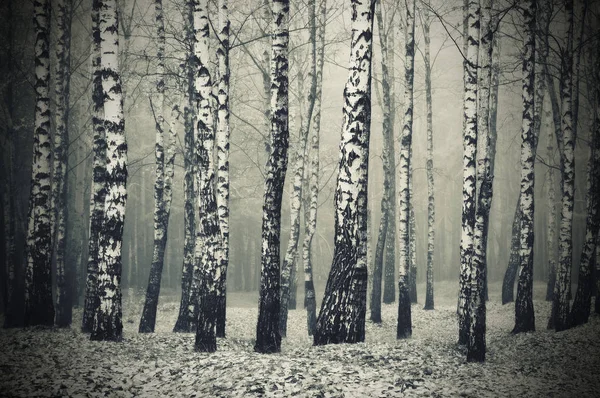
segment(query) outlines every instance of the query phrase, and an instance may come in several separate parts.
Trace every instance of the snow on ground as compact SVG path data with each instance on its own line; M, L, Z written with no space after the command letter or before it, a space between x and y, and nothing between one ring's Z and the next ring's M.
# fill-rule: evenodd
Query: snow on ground
M273 355L253 353L257 313L257 293L230 293L229 298L227 338L218 340L218 352L213 354L194 353L194 335L170 333L178 312L178 297L173 294L161 297L156 334L137 334L143 297L124 301L124 341L120 343L93 342L76 329L49 329L33 328L0 331L0 396L58 396L163 397L167 396L198 397L230 397L234 396L363 397L431 396L436 397L535 396L596 396L600 381L600 317L594 314L587 325L560 333L545 330L550 304L541 300L535 300L537 333L510 335L514 322L514 305L499 305L499 285L491 286L488 308L487 361L483 364L466 363L464 353L455 343L457 338L455 284L436 283L436 310L424 311L421 304L413 305L413 338L406 340L395 340L396 305L383 305L383 325L367 324L365 344L313 347L305 331L305 310L290 311L288 334L282 345L282 353ZM537 284L535 297L543 298L543 287ZM80 325L81 311L76 309L74 325Z

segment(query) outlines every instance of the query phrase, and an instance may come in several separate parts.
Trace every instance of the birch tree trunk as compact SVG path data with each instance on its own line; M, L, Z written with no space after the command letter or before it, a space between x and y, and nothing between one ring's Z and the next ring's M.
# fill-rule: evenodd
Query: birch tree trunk
M428 204L427 239L427 257L426 280L426 298L424 310L434 310L434 276L433 272L434 260L435 230L435 202L434 197L433 152L433 114L431 74L430 45L430 28L431 20L428 8L423 6L424 22L423 20L424 50L425 78L426 102L427 134L427 147L426 162L427 182Z
M399 238L399 262L398 281L399 287L398 306L397 339L412 337L411 305L409 292L410 274L410 169L413 122L413 104L414 58L415 0L405 0L406 13L405 74L404 112L403 127L400 139L401 148L399 166L399 224L398 228Z
M410 159L409 164L409 219L409 295L411 304L418 302L417 291L417 273L416 250L416 230L414 206L412 199L414 190L413 189L413 168L412 161L413 157L412 148L412 144L409 155Z
M301 118L301 123L298 146L294 168L294 177L292 190L290 194L290 236L281 273L281 297L279 326L281 335L285 336L287 332L287 317L292 269L297 259L300 231L300 213L303 199L303 182L305 166L307 162L307 143L312 120L312 115L315 103L316 89L316 40L315 1L311 0L308 4L309 35L310 49L308 78L310 79L310 87L308 92L306 113ZM310 266L310 261L304 259L304 250L303 253L303 261L304 269ZM305 218L305 222L308 228L309 221ZM302 92L298 92L301 97Z
M218 61L218 93L217 98L218 102L216 135L217 147L217 205L221 236L220 277L218 283L217 306L217 320L216 333L217 337L225 337L226 311L226 297L227 287L226 280L229 261L230 246L229 241L229 199L230 195L229 186L230 181L229 170L230 129L229 118L229 86L230 73L229 60L229 44L230 26L228 6L228 0L219 0L219 24L217 57Z
M168 234L168 227L172 189L171 186L173 174L173 164L167 163L175 158L170 157L166 160L164 151L165 122L163 114L164 106L165 78L165 63L164 59L165 45L165 36L162 0L155 0L155 15L157 50L157 58L156 105L152 105L156 125L155 142L155 175L154 198L155 202L154 215L154 231L153 254L146 294L146 296L139 328L139 333L153 333L155 328L157 307L160 293L161 280ZM168 146L170 154L174 154L170 144L171 139L168 139Z
M396 199L390 197L390 177L394 176L395 171L390 171L390 158L392 155L390 148L390 140L393 146L393 127L391 115L391 99L390 74L388 68L389 62L387 42L388 37L382 14L382 2L376 5L376 15L381 51L381 59L382 77L381 81L383 98L383 112L382 123L383 143L382 158L384 179L383 186L383 193L381 201L381 216L377 243L376 244L374 261L373 266L372 287L370 299L370 318L373 323L381 323L382 279L385 258L386 240L390 230L389 223L390 218L396 216L389 211L390 201ZM391 290L395 293L395 288L392 284ZM394 270L392 268L392 283Z
M571 281L572 256L573 246L572 237L574 197L574 169L575 165L574 152L575 142L573 132L572 102L573 36L573 0L565 0L565 7L568 26L562 76L561 99L561 132L562 138L561 165L563 171L561 189L562 193L561 214L559 237L559 260L557 268L551 318L548 325L561 332L569 327L569 305L568 294Z
M220 257L221 251L220 230L215 191L215 178L214 155L215 133L213 127L213 117L211 105L212 82L208 66L210 61L209 44L208 0L194 0L194 25L195 35L194 52L197 63L194 82L197 117L195 136L195 145L197 153L198 193L197 203L199 218L195 247L195 260L199 265L200 293L198 307L198 320L195 343L195 350L202 352L216 352L216 330L218 286L221 278Z
M316 325L316 296L313 279L312 264L311 258L313 239L316 231L317 223L318 198L319 188L319 155L322 96L326 17L327 7L326 0L320 0L317 14L317 4L313 0L314 13L316 28L316 36L312 46L315 53L315 90L314 105L311 114L311 140L309 186L309 206L307 227L303 247L303 257L305 278L305 306L307 310L307 327L309 336L313 336Z
M121 289L120 285L122 265L122 239L127 193L126 189L127 175L127 145L124 132L123 101L118 58L119 49L118 30L119 26L116 0L103 0L100 12L100 22L102 89L104 100L104 123L107 144L106 155L106 194L103 226L99 236L98 292L99 304L95 313L91 339L117 341L122 340L122 324Z
M188 333L194 331L197 321L197 283L194 279L194 269L196 268L194 260L196 227L194 210L196 194L194 181L195 175L195 167L194 148L195 144L194 131L195 115L194 106L194 77L196 66L196 62L193 51L194 40L193 1L186 1L186 11L184 23L184 29L186 33L187 50L186 75L186 96L187 102L184 109L184 206L184 241L182 275L182 291L178 318L172 331Z
M373 15L376 1L365 1L351 0L352 29L351 48L349 64L349 76L344 91L344 117L340 147L339 169L334 200L335 208L334 257L325 292L314 335L314 345L321 345L336 343L354 343L364 341L365 328L367 278L366 247L368 154L371 116L371 74Z
M475 225L473 241L473 251L471 263L471 273L469 307L469 336L467 344L467 362L484 362L486 353L486 301L485 293L487 262L487 243L489 223L489 216L493 194L493 159L494 155L491 151L491 140L489 128L489 114L493 34L492 17L492 0L481 0L480 5L480 40L478 66L477 97L477 174L476 179L477 207L475 215Z
M270 128L271 136L270 153L266 168L266 174L262 226L261 284L260 289L259 312L255 351L263 353L280 352L281 338L279 327L280 303L280 252L281 206L283 191L288 160L287 155L289 139L288 112L288 67L289 19L289 0L272 0L272 37L270 74L271 86L271 124Z
M597 56L596 69L596 79L594 121L592 128L592 134L591 151L588 165L587 186L587 212L585 242L580 259L578 285L571 313L571 325L575 326L587 323L590 315L591 298L594 280L592 272L594 265L594 257L598 240L600 224L600 213L598 210L599 203L600 179L600 88L597 86L600 81L600 56Z
M57 301L56 308L56 326L61 327L69 327L72 321L72 316L74 273L73 266L66 263L65 258L66 249L67 203L67 179L69 135L68 130L70 79L70 53L72 0L56 0L57 16L57 30L56 57L57 61L55 81L56 106L53 157L53 202L52 209L55 213L54 251L56 266Z
M524 46L523 71L523 117L521 135L522 139L521 148L521 174L520 211L522 215L520 239L520 261L519 276L515 309L515 326L512 333L535 331L535 316L532 298L533 290L533 264L534 224L534 185L535 181L534 168L535 159L534 104L535 93L534 89L535 65L535 54L536 0L530 0L522 5L524 21Z
M460 248L461 263L460 268L460 285L458 310L459 330L459 344L468 344L469 340L470 322L469 304L471 300L471 284L475 279L473 272L472 261L474 250L474 237L476 218L476 168L478 131L477 130L478 60L480 27L479 22L480 7L478 1L468 1L466 22L467 26L466 57L464 64L464 123L463 146L464 150L463 161L463 193L462 216L462 230Z
M51 183L51 166L52 158L50 134L50 100L49 96L50 66L49 46L50 38L50 2L46 0L34 0L35 57L35 92L36 96L34 122L33 164L29 207L26 252L27 263L25 273L25 313L24 322L25 326L43 325L52 326L54 322L54 309L52 293L51 257L52 253L52 216L50 207Z
M92 4L92 71L93 75L92 90L93 113L92 117L93 135L93 150L94 154L93 165L93 177L90 204L90 219L86 287L82 325L82 331L88 333L92 331L95 313L98 306L98 274L99 252L98 240L104 218L104 204L106 196L106 149L107 145L103 121L104 117L104 100L102 88L101 54L100 17L101 0L94 0Z

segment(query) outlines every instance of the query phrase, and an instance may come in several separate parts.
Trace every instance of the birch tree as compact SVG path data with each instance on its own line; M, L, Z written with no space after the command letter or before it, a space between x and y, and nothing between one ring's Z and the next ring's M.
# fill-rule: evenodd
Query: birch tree
M121 289L120 285L122 264L122 239L127 193L126 189L127 175L127 146L124 131L123 103L118 54L119 46L119 27L116 0L105 0L101 3L99 25L101 59L100 64L102 76L102 93L104 100L104 124L107 145L106 152L106 196L104 206L104 218L98 241L98 307L96 308L91 336L91 340L101 340L120 341L122 337L122 324Z
M92 117L93 135L93 173L90 203L90 219L86 283L86 287L82 325L82 331L88 333L92 331L95 311L98 305L98 276L99 250L98 241L104 218L104 203L106 195L106 136L103 122L104 116L104 99L102 89L101 55L100 16L101 0L94 0L92 4L92 92L93 112Z
M430 54L430 30L431 20L427 5L423 9L424 60L425 68L426 111L427 125L427 146L426 163L428 204L427 239L427 257L426 280L426 299L424 309L429 310L434 310L434 277L433 273L434 259L435 231L435 202L434 197L433 152L433 106L432 91L431 72L432 68Z
M215 135L211 102L212 81L209 69L210 56L209 47L208 0L194 0L194 27L195 33L194 52L197 63L194 83L197 118L195 130L195 145L197 153L198 192L197 203L199 218L195 247L195 260L199 266L199 274L194 276L199 278L200 288L197 329L195 343L195 350L203 352L216 352L216 331L218 286L221 279L220 256L221 252L220 239L220 230L215 191L215 176L214 157Z
M308 77L310 84L307 96L306 107L302 116L296 157L295 157L293 186L290 195L290 236L281 272L280 330L283 337L287 332L287 319L292 269L296 265L300 233L300 213L303 199L303 182L307 160L307 145L312 119L312 115L315 104L317 79L316 72L316 41L315 0L310 0L308 4L309 38L310 47L308 60L309 66ZM303 257L303 264L305 268L310 266L310 262ZM300 98L303 93L299 92Z
M335 206L334 223L334 256L314 334L314 345L320 345L335 343L354 343L364 341L365 328L367 278L366 249L368 156L371 112L371 73L373 18L375 1L350 0L352 35L350 48L349 75L344 91L343 123L340 147L339 167L334 200Z
M194 183L195 174L194 139L195 108L194 99L194 76L196 68L196 62L193 51L194 40L195 42L193 17L194 1L188 0L185 7L184 29L186 36L187 57L185 65L186 71L186 104L184 108L184 229L184 241L182 275L182 292L178 317L173 332L194 332L197 319L197 283L194 279L194 268L195 242L196 228L194 207L196 195Z
M70 81L70 52L72 0L57 0L55 4L57 15L56 69L55 78L55 95L56 101L55 122L55 129L53 143L52 211L54 211L54 253L56 265L56 280L57 292L56 315L56 325L60 327L69 327L72 320L72 295L74 279L73 274L74 268L65 262L67 214L67 179L69 132L68 128Z
M575 142L573 132L572 103L572 90L573 82L572 78L573 62L573 0L565 0L565 11L567 18L566 46L561 73L562 82L560 94L561 100L561 129L562 141L561 162L562 174L561 191L562 195L559 240L559 260L557 267L551 318L548 325L561 332L569 327L569 305L568 294L571 281L572 254L573 248L572 236L573 222L574 192L574 169L575 165L574 152Z
M462 228L460 248L460 285L458 310L459 332L459 344L469 344L470 319L469 307L471 288L471 283L475 280L471 263L474 251L474 237L476 217L476 166L478 133L477 128L478 60L480 24L479 25L480 7L479 2L470 0L466 5L466 57L464 61L464 112L463 123L464 127L463 140L463 181Z
M219 23L217 56L218 64L218 79L216 140L217 146L217 199L218 213L221 237L220 270L220 278L218 282L217 305L217 318L216 333L217 337L225 337L226 311L226 280L229 261L230 246L229 241L229 200L230 192L229 185L230 181L229 170L230 127L229 120L229 85L230 74L229 57L229 46L230 26L228 4L228 0L219 0Z
M155 328L157 307L160 291L163 266L168 233L168 227L172 194L172 182L174 171L174 137L167 137L167 156L165 156L165 119L163 114L165 86L165 36L162 0L155 0L155 22L156 26L157 58L156 104L152 105L155 121L155 174L154 197L155 202L154 215L154 231L153 254L144 306L139 327L139 333L153 333Z
M410 184L410 157L412 141L413 119L413 102L414 60L415 0L406 0L406 31L405 54L405 82L403 127L400 137L400 145L401 145L399 166L399 224L398 228L399 240L399 257L398 280L399 289L398 304L397 339L406 338L412 336L412 328L410 292Z
M382 277L385 259L386 240L394 238L387 235L392 231L390 219L396 217L390 210L390 202L396 199L391 196L390 188L395 171L390 170L390 159L393 155L390 144L393 146L393 131L391 93L389 65L391 61L388 52L388 27L384 25L382 13L383 2L376 5L376 15L381 51L381 68L382 72L381 79L383 103L382 131L383 135L383 143L382 158L384 178L383 187L383 193L381 201L381 216L377 243L376 244L373 268L373 285L370 300L370 319L375 323L381 323ZM395 293L395 286L391 288Z
M255 351L265 353L280 352L281 336L279 329L280 301L280 257L279 253L281 221L281 205L287 165L287 154L289 137L288 114L288 84L289 0L273 0L271 5L272 11L271 36L272 40L270 74L271 86L271 101L270 152L266 168L265 190L263 210L262 227L261 282L260 288L259 313L257 325Z
M50 2L46 0L34 0L35 66L35 104L34 125L33 162L29 208L26 247L25 292L25 313L24 322L25 326L42 325L52 326L54 322L54 309L52 293L51 257L52 249L52 218L50 206L51 184L51 172L52 156L50 134L50 100L49 96L50 66L49 44L50 40Z
M312 13L311 36L313 36L311 52L314 52L313 84L315 85L313 107L311 111L311 120L310 124L311 138L309 173L309 205L306 231L303 244L303 254L305 289L305 307L307 311L307 327L309 336L313 335L316 324L316 294L313 280L312 263L311 259L313 239L316 231L317 223L318 198L319 188L319 157L321 113L325 38L326 15L327 9L325 0L320 0L317 14L317 2L313 0L311 6L315 9Z

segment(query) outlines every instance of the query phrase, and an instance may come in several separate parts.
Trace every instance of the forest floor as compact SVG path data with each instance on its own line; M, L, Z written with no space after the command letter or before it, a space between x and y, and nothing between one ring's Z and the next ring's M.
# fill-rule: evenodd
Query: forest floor
M218 340L218 352L211 354L193 352L194 335L171 333L177 316L179 298L174 292L161 295L156 334L137 334L137 327L143 302L142 296L124 300L124 340L120 343L93 342L76 327L69 329L26 328L0 331L0 397L18 396L209 397L260 396L338 397L457 396L475 397L494 396L539 397L560 396L597 397L600 384L600 317L593 314L588 324L561 333L545 330L551 304L543 301L544 285L535 284L536 332L516 335L510 333L514 323L514 304L502 306L499 302L499 285L491 285L487 317L487 360L483 364L465 363L465 353L456 345L457 333L455 283L436 283L436 310L424 311L421 303L413 305L413 337L406 340L396 340L396 305L383 305L383 323L379 326L367 321L365 343L313 347L306 333L305 311L301 309L290 311L287 338L283 340L281 354L260 355L253 351L257 314L257 293L230 293L228 299L227 338ZM80 325L82 310L75 310L74 325Z

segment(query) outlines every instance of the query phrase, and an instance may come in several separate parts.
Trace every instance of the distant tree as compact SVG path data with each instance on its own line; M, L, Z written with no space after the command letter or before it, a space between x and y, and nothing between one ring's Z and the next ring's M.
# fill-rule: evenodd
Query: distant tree
M271 136L270 153L266 170L265 188L262 225L262 235L261 278L258 322L257 322L255 351L265 353L280 352L281 336L279 329L280 301L280 250L281 205L288 159L287 154L289 137L288 114L288 84L289 0L273 0L271 5L272 11L272 27L271 66L270 70L271 90Z
M519 264L519 256L520 238L522 214L520 210L520 195L519 195L513 219L511 234L510 252L508 265L503 278L502 291L502 304L506 304L514 301L514 287Z
M364 341L365 328L367 278L366 249L368 158L371 109L371 77L373 14L375 9L375 1L366 1L350 0L352 33L348 80L344 90L344 119L340 147L339 169L334 200L335 210L334 256L314 334L314 345L321 345L333 343L354 343Z
M194 0L194 27L196 39L194 43L194 52L197 61L194 86L197 116L195 134L195 143L197 162L197 169L198 193L197 202L199 222L196 232L195 255L195 261L199 266L199 274L194 276L199 278L200 288L200 294L198 298L198 319L195 343L195 351L212 352L216 351L217 298L220 279L219 273L220 269L221 239L215 191L215 176L214 158L215 136L211 103L212 82L209 67L210 58L208 42L209 38L208 0Z
M95 312L91 340L121 341L122 337L121 277L122 263L122 243L126 201L127 197L126 185L127 179L127 145L124 132L123 99L119 71L119 27L116 0L103 0L100 10L99 32L101 41L102 92L104 100L104 116L103 120L106 136L106 192L104 218L98 241L99 252L98 273L98 305Z
M574 196L574 171L575 164L574 151L575 141L573 133L572 96L573 77L573 0L565 0L565 11L567 19L566 46L563 59L561 77L562 82L560 91L561 103L561 134L562 138L561 151L561 159L562 177L561 190L562 196L559 241L559 261L557 267L552 310L548 326L559 331L569 328L569 303L568 296L571 277L573 243L572 239Z
M194 129L195 115L194 92L194 78L196 67L196 61L193 51L193 44L195 40L193 16L194 0L186 1L184 19L184 29L186 36L186 53L185 72L186 104L184 108L184 241L182 275L182 292L178 317L173 332L194 332L197 321L197 305L198 282L194 275L198 268L194 261L196 228L195 217L195 203L196 193L194 185L196 159L194 152Z
M72 313L74 282L74 268L72 264L68 264L65 260L67 242L66 238L67 216L67 178L69 134L69 100L71 75L70 68L70 53L72 4L71 0L57 0L55 4L57 13L56 71L55 76L55 92L56 104L53 158L52 199L51 207L54 212L54 253L56 268L57 303L56 308L56 325L60 327L70 327L72 320Z
M50 2L46 0L34 0L35 55L35 88L36 98L34 127L33 162L29 208L26 250L27 263L25 277L25 326L42 325L52 326L54 322L54 309L52 291L52 269L51 265L52 243L52 209L50 208L52 156L50 134L50 100L49 96L50 76L50 55L49 51L50 33Z
M155 141L155 175L154 198L155 202L154 215L154 231L153 254L145 300L139 327L139 333L150 333L154 332L156 320L156 314L161 285L161 281L167 238L170 210L172 198L172 183L174 172L174 166L175 154L174 150L175 140L171 135L167 136L167 153L165 157L165 119L163 114L165 87L165 40L164 17L162 0L155 0L155 21L156 27L157 57L156 105L151 100L151 106L154 114L156 134Z
M398 282L399 286L398 305L397 336L398 339L411 337L412 333L411 304L409 291L410 275L410 169L413 123L413 105L414 59L415 5L415 0L405 0L406 9L405 74L404 113L402 130L400 139L399 184L399 224L398 228L399 240L399 261Z
M466 46L465 44L466 56L463 63L464 69L464 121L463 146L464 150L463 161L463 178L462 229L460 248L460 285L458 311L459 331L459 344L468 344L471 318L469 312L471 285L474 281L473 268L471 264L474 251L474 237L476 218L476 178L477 122L477 102L478 62L480 27L479 21L480 17L480 6L478 1L469 0L465 2Z
M229 261L230 246L229 239L229 204L230 190L229 186L230 180L229 163L230 133L229 110L230 102L229 98L230 86L229 46L230 28L228 0L219 0L219 30L217 34L218 42L217 54L218 64L218 87L217 102L218 100L216 135L217 151L217 202L221 236L221 247L217 301L218 303L216 333L217 337L225 337L226 309L226 280Z

